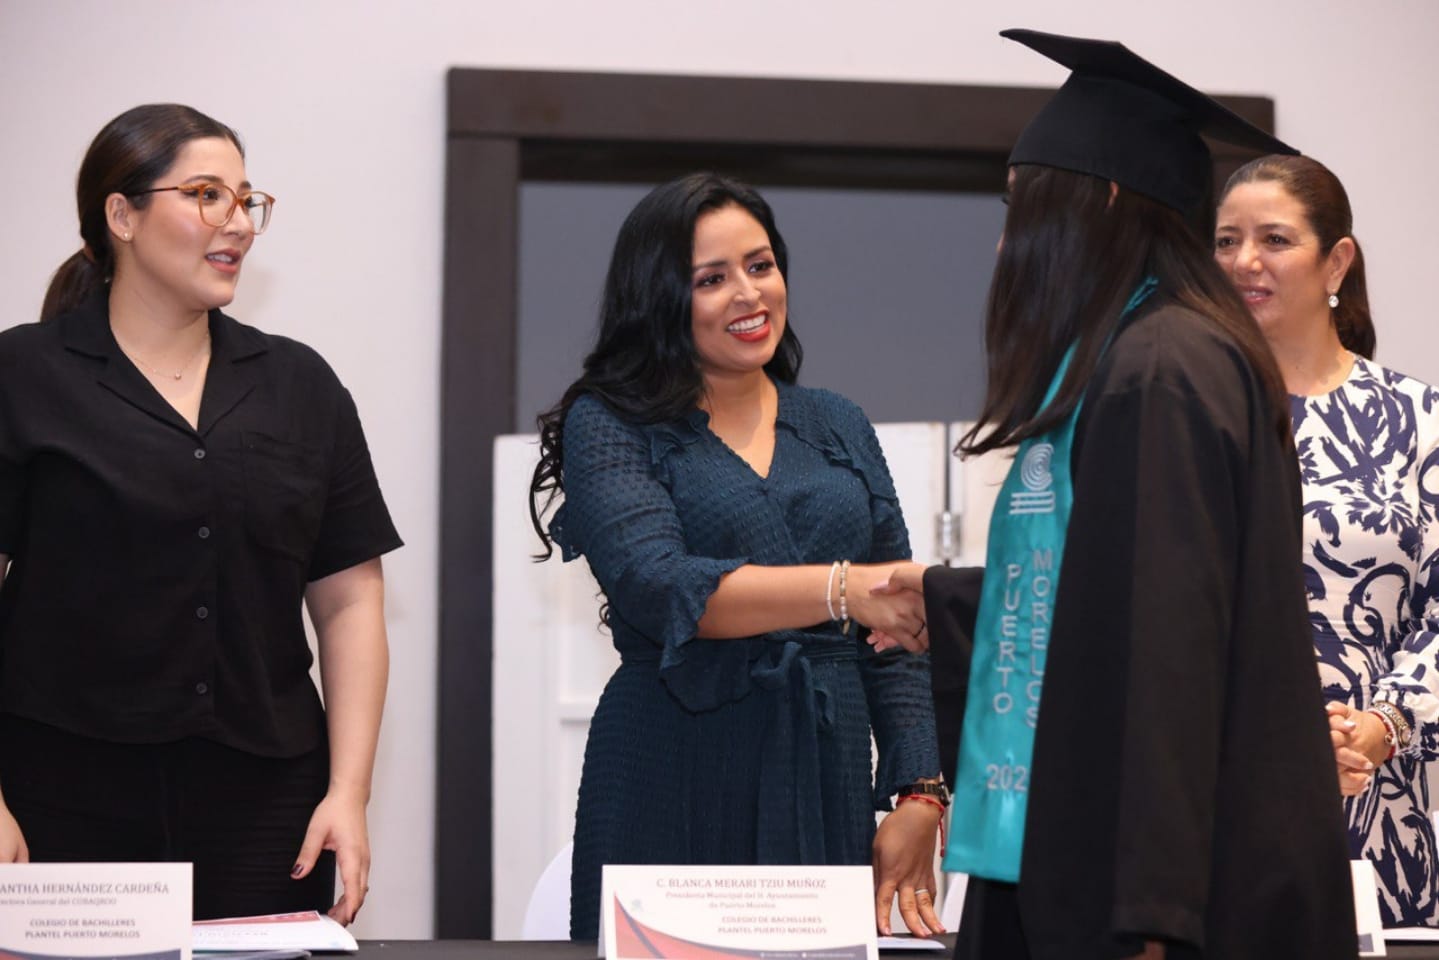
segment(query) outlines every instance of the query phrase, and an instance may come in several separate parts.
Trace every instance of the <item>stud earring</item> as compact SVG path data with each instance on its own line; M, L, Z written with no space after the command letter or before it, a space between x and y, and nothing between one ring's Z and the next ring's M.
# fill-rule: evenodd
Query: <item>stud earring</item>
M131 234L127 232L122 235L122 241L129 242L131 238Z
M1339 304L1339 299L1336 293L1331 293L1328 298L1327 302L1329 307L1332 309L1336 308Z

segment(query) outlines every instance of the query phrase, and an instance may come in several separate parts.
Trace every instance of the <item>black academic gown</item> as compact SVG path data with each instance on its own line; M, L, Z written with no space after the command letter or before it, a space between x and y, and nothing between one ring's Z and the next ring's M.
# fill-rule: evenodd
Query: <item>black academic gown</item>
M972 883L957 955L995 960L1028 954L1038 960L1127 956L1149 939L1169 941L1169 956L1248 960L1353 958L1356 950L1350 878L1335 768L1313 656L1300 569L1300 491L1293 450L1281 439L1260 384L1238 349L1204 317L1172 305L1157 305L1130 320L1111 345L1088 392L1076 430L1074 500L1056 604L1038 723L1020 885ZM940 568L925 578L933 644L960 643L972 587Z

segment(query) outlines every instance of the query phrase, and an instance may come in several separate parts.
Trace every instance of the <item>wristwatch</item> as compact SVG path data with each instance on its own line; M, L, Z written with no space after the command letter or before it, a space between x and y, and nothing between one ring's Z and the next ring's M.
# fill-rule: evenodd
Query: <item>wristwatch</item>
M923 796L932 798L947 808L950 802L950 794L942 778L933 782L919 781L900 787L896 795L901 798L908 796Z

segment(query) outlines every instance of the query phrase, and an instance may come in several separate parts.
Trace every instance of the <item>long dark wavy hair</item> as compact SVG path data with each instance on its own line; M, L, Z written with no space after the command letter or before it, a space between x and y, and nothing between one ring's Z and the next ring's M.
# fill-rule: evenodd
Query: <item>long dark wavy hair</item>
M1347 193L1336 175L1318 161L1306 156L1270 155L1251 160L1232 174L1222 192L1221 203L1237 185L1254 182L1276 182L1301 206L1318 241L1321 259L1328 256L1338 241L1347 237L1354 243L1355 255L1338 291L1339 304L1331 312L1341 344L1353 353L1372 360L1376 346L1376 335L1368 301L1364 257L1353 232L1352 211Z
M1159 286L1152 298L1185 306L1207 317L1239 346L1270 396L1274 428L1284 438L1290 435L1283 383L1265 340L1237 293L1213 261L1211 245L1195 223L1169 207L1121 187L1113 194L1108 180L1040 165L1015 166L1004 234L988 299L985 331L988 377L986 397L975 425L958 444L960 453L976 454L1011 446L1055 427L1071 413L1089 385L1107 342L1116 330L1127 301L1144 276L1157 278ZM1075 344L1075 355L1053 402L1041 411L1042 398L1069 345Z
M87 150L77 175L76 196L82 247L57 269L49 284L41 309L42 322L74 309L113 278L115 257L105 212L106 199L115 192L127 196L136 208L145 208L153 196L135 193L154 186L158 178L172 167L183 147L192 140L215 137L229 140L244 155L243 145L234 130L193 108L177 103L139 105L115 117L100 130Z
M538 416L541 456L532 478L529 503L532 523L545 548L537 559L548 559L554 547L542 520L558 494L563 493L563 432L567 414L578 397L592 393L622 417L635 423L658 423L681 418L697 406L704 386L693 337L691 307L693 239L697 220L707 212L731 206L742 207L764 227L779 273L788 281L788 252L768 204L752 187L725 176L702 171L663 184L646 195L628 215L617 236L604 286L596 345L584 360L582 375L567 388L557 405ZM792 322L788 320L775 353L764 369L774 379L790 384L797 380L803 353Z

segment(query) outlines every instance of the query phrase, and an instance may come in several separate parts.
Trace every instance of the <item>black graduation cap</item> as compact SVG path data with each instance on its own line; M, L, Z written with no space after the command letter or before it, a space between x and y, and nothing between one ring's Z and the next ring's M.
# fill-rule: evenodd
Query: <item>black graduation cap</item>
M1296 150L1258 128L1209 97L1143 59L1118 42L1070 37L1023 29L1007 29L999 35L1017 41L1072 70L1068 80L1022 132L1010 156L1009 164L1039 164L1102 177L1189 215L1208 196L1212 170L1210 154L1200 134L1265 153L1297 154Z

